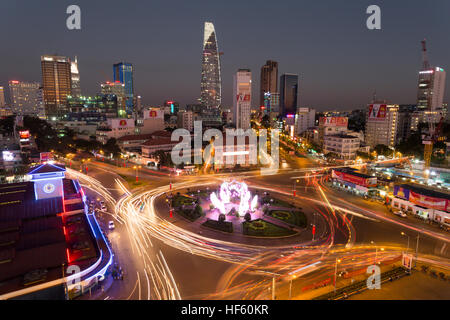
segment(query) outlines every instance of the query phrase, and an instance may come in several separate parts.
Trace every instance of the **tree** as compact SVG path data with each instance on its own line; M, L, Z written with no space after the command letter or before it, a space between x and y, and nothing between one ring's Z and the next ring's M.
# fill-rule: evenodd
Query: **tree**
M250 222L251 221L251 217L250 213L247 212L244 216L245 221Z
M104 151L108 153L113 154L114 157L116 157L120 155L121 151L120 147L117 144L117 140L114 138L109 138L106 143L103 147Z
M201 214L202 216L203 211L201 206L197 204L195 207L194 211L196 215L200 216Z
M389 147L385 145L381 144L379 144L375 146L374 150L378 155L382 155L387 157L392 156L393 152L393 150Z
M218 218L218 221L221 223L225 222L226 219L225 214L220 214Z
M266 129L270 128L271 124L270 126L270 120L269 115L264 115L262 118L261 122L261 126Z

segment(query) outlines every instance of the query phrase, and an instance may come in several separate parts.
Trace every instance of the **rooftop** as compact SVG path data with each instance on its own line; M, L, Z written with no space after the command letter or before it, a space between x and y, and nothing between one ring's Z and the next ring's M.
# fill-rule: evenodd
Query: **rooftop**
M398 186L401 187L422 195L432 197L450 200L450 193L445 192L437 191L433 189L427 188L421 185L413 184L402 184Z

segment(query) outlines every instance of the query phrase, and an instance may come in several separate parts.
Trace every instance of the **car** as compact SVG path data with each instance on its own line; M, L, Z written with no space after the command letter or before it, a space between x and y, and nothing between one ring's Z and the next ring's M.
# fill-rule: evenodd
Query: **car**
M402 211L397 210L397 211L392 212L394 213L394 214L403 218L406 218L407 216L407 214Z
M112 221L109 221L108 226L109 230L111 230L115 229L115 226L114 221L110 220Z

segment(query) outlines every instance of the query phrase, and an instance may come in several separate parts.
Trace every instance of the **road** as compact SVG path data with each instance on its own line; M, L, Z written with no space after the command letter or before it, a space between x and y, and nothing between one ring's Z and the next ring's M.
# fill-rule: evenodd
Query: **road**
M123 168L119 169L105 164L90 164L88 178L77 172L78 177L85 187L107 198L108 213L104 213L101 218L106 224L109 219L116 219L116 230L107 233L116 255L116 261L125 271L125 280L115 282L110 289L98 298L123 299L270 299L271 282L274 275L280 290L285 291L293 272L316 263L320 268L299 276L295 281L295 286L305 286L333 273L336 259L343 257L351 267L368 265L377 259L381 261L398 257L406 248L407 238L401 235L402 231L410 236L410 252L415 248L415 235L420 232L419 255L436 257L445 264L449 259L448 234L435 228L410 219L403 220L389 213L384 205L367 201L331 188L323 181L323 177L303 178L304 174L318 169L317 165L308 158L292 158L287 160L277 174L261 175L257 172L204 176L172 177L146 171L139 172L139 177L146 181L145 187L131 190L129 185L117 173L131 177L136 173L131 169ZM280 192L300 206L315 210L329 224L329 236L320 245L284 246L259 246L239 245L193 233L177 226L177 219L169 220L167 210L154 208L158 197L169 191L170 182L176 188L204 186L208 183L218 183L222 180L231 177L245 180L250 186ZM292 177L300 177L296 184L297 196L293 199L292 192L294 186ZM343 262L338 269L346 269Z

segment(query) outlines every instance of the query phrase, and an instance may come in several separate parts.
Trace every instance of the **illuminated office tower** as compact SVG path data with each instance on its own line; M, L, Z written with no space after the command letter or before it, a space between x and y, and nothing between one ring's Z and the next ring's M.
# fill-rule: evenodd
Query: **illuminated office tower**
M294 117L296 113L297 109L298 99L298 74L283 74L280 78L280 101L281 115L284 117Z
M268 60L265 65L261 68L260 91L260 106L264 106L265 98L267 93L273 94L278 92L278 63L275 61Z
M72 86L71 81L71 63L69 58L61 56L47 55L43 55L41 59L42 83L44 96L44 105L47 118L51 120L55 120L66 112L66 108L67 96L71 95Z
M202 105L208 109L218 109L221 104L221 85L220 64L220 60L216 35L213 23L209 22L205 22L204 29L203 47L202 54L202 63L201 86L201 94L200 101Z
M0 86L0 107L2 107L6 106L4 91L4 87L2 86Z
M126 101L125 84L124 84L120 82L111 82L107 81L107 82L101 84L101 93L105 95L112 95L116 96L117 100L117 117L121 118L125 118L127 117L126 108Z
M75 60L71 62L71 76L72 86L71 95L74 97L79 97L81 96L80 77L78 66L77 58L75 55Z
M234 78L233 91L234 95L233 103L234 123L237 129L242 129L246 130L250 128L251 101L251 71L248 69L239 69L235 75L234 73Z
M113 68L114 74L114 82L119 82L125 85L125 91L126 103L125 101L126 109L126 113L130 116L133 112L133 100L134 94L133 71L133 67L131 63L122 62L114 64Z
M10 80L9 83L10 96L11 108L12 113L18 115L29 115L36 116L41 113L40 107L41 103L40 101L41 99L40 84L36 82L22 82L14 80Z

